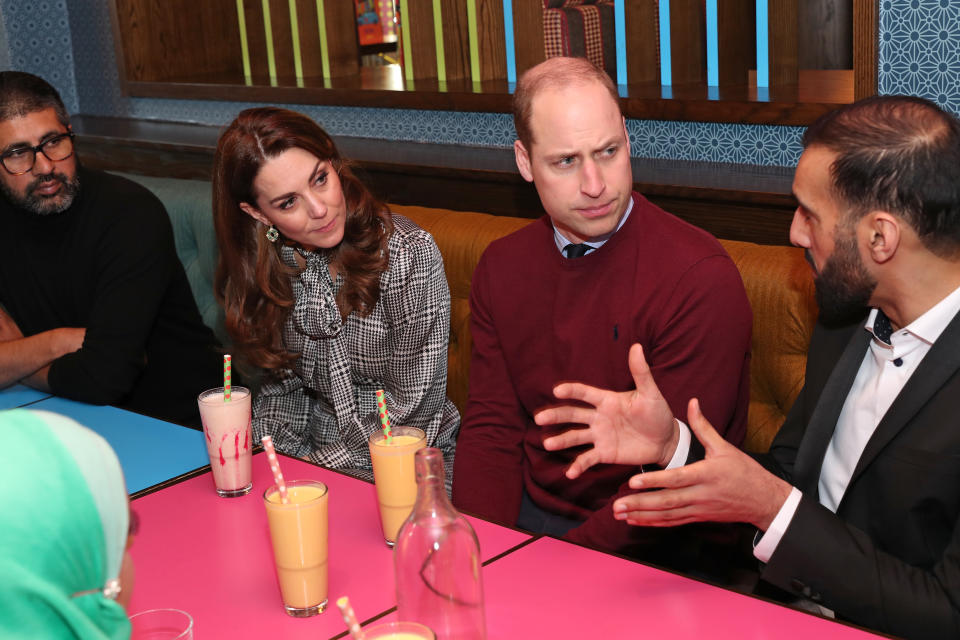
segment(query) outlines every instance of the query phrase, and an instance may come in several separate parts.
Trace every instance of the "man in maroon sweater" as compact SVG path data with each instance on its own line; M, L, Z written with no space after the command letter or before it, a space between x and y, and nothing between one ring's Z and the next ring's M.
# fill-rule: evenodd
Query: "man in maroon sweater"
M629 390L634 384L626 363L628 350L634 342L642 344L663 394L678 416L691 396L701 397L705 412L732 443L740 445L745 433L749 386L750 309L737 268L715 238L663 211L632 190L629 140L614 86L607 75L583 59L552 58L525 73L514 96L514 117L519 140L514 144L519 173L536 187L547 215L525 228L488 246L474 273L470 302L473 345L469 397L458 441L453 488L454 501L462 509L510 525L559 536L594 547L638 555L677 566L670 553L688 554L693 537L632 527L614 519L611 505L617 497L631 492L626 481L639 470L634 466L598 465L573 482L563 475L578 451L548 452L542 446L543 438L570 426L543 429L533 422L533 413L554 402L552 388L563 380L577 380L600 388Z

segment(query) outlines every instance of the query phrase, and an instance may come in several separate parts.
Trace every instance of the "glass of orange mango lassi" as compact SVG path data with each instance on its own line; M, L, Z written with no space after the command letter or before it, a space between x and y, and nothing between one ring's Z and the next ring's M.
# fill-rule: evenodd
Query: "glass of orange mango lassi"
M365 640L436 640L436 635L429 627L415 622L406 622L401 621L384 623L363 629Z
M323 612L328 602L328 489L322 482L308 480L286 482L289 503L283 504L276 485L271 486L263 494L274 555L277 576L283 603L287 613L294 617L309 617Z
M411 512L417 496L417 487L414 466L414 455L416 451L426 446L425 434L422 429L411 427L391 427L392 438L386 439L382 431L372 433L368 440L384 539L388 547L393 547L400 528Z
M223 387L214 388L203 392L198 396L198 404L216 490L220 497L235 497L247 494L252 489L251 470L251 394L247 388L238 386L231 389L230 400L226 402Z

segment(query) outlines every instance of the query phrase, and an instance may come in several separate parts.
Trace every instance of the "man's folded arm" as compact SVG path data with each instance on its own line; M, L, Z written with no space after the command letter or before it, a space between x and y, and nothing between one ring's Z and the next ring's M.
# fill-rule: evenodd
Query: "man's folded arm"
M111 404L119 402L132 390L146 365L146 346L174 271L178 266L170 222L159 201L139 201L141 206L113 226L101 240L97 280L83 348L58 358L51 365L48 379L51 390L58 395L94 404ZM135 236L140 242L129 242Z
M81 348L84 337L84 330L79 328L58 328L26 337L0 339L0 389L19 382L44 391L49 391L46 373L51 362L60 357Z

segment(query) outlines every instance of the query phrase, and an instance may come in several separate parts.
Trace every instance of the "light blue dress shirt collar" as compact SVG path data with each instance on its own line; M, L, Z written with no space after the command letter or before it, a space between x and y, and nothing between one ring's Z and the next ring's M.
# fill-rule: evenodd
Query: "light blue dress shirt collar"
M617 226L614 230L595 239L588 242L582 243L587 245L588 249L587 253L598 249L616 233L624 224L628 218L632 210L634 202L632 197L628 200L628 205ZM553 224L555 244L562 255L565 247L571 243L557 228L555 224Z

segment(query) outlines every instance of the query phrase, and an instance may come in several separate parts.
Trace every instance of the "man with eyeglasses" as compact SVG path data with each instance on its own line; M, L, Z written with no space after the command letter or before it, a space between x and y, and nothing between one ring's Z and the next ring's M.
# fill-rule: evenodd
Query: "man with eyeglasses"
M67 112L56 90L37 75L6 70L0 73L0 219L4 231L0 236L0 389L18 382L68 398L96 404L112 404L179 423L199 426L196 393L217 384L220 369L215 336L202 322L182 266L176 255L171 225L162 204L145 188L118 176L83 168L77 157Z

